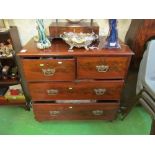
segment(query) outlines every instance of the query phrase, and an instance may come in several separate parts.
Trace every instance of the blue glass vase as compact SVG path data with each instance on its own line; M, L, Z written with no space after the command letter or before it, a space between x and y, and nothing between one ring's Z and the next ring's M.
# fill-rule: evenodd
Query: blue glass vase
M106 40L105 48L120 48L120 45L118 39L117 23L117 20L115 19L109 19L109 35Z

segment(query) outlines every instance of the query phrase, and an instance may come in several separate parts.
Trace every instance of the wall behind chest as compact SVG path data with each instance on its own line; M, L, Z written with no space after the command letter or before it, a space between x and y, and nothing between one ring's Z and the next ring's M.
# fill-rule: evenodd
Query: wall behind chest
M12 19L8 20L9 24L9 25L13 26L14 25L18 27L18 30L19 32L22 45L25 45L33 36L37 35L36 24L36 20L34 19ZM118 31L119 37L123 42L128 29L131 22L131 19L118 19ZM109 28L108 24L108 20L106 19L95 19L94 21L98 23L100 27L100 35L106 36L107 35L108 35ZM45 19L44 22L46 28L47 34L49 34L48 27L51 23L51 22L56 20L52 19ZM60 21L62 21L61 19Z

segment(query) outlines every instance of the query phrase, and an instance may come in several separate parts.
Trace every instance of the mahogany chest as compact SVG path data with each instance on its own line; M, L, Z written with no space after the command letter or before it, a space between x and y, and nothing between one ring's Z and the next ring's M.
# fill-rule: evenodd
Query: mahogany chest
M74 48L74 52L68 52L69 47L66 43L61 40L53 40L52 47L48 49L42 50L37 49L35 42L32 40L23 48L27 50L25 53L21 52L17 55L21 58L20 59L22 69L23 79L26 82L27 92L31 100L34 114L36 120L40 121L51 120L80 120L95 119L112 120L116 118L120 105L120 99L125 77L126 77L132 54L134 53L125 44L121 44L121 49L95 49L87 51L82 48Z

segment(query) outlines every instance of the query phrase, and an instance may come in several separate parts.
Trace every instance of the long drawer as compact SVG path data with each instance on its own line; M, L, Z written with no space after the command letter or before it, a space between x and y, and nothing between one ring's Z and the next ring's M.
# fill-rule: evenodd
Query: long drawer
M23 69L24 74L27 81L39 81L43 80L44 81L48 80L61 81L70 81L74 80L75 76L75 64L74 59L38 59L22 59Z
M128 68L129 58L130 57L78 57L77 60L77 78L80 79L123 79L126 73Z
M89 99L108 100L119 100L122 87L123 87L123 80L109 80L104 81L90 81L84 82L86 81L68 82L51 82L33 83L29 83L28 85L29 91L33 101L54 100L61 100L59 99L66 100L72 100Z
M49 120L80 120L95 119L112 120L116 118L119 107L119 104L116 102L112 102L108 103L103 103L85 104L62 104L38 103L34 103L33 105L33 109L36 120L40 121Z

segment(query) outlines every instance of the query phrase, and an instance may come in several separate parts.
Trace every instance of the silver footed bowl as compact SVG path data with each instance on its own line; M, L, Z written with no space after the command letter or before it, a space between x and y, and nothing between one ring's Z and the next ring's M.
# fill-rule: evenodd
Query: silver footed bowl
M82 33L68 32L64 32L64 33L60 35L60 39L61 38L70 46L69 50L72 50L74 46L75 47L79 48L83 47L87 50L89 50L88 46L94 41L97 39L98 39L98 34L97 36L94 32L90 33L84 33L80 32Z

